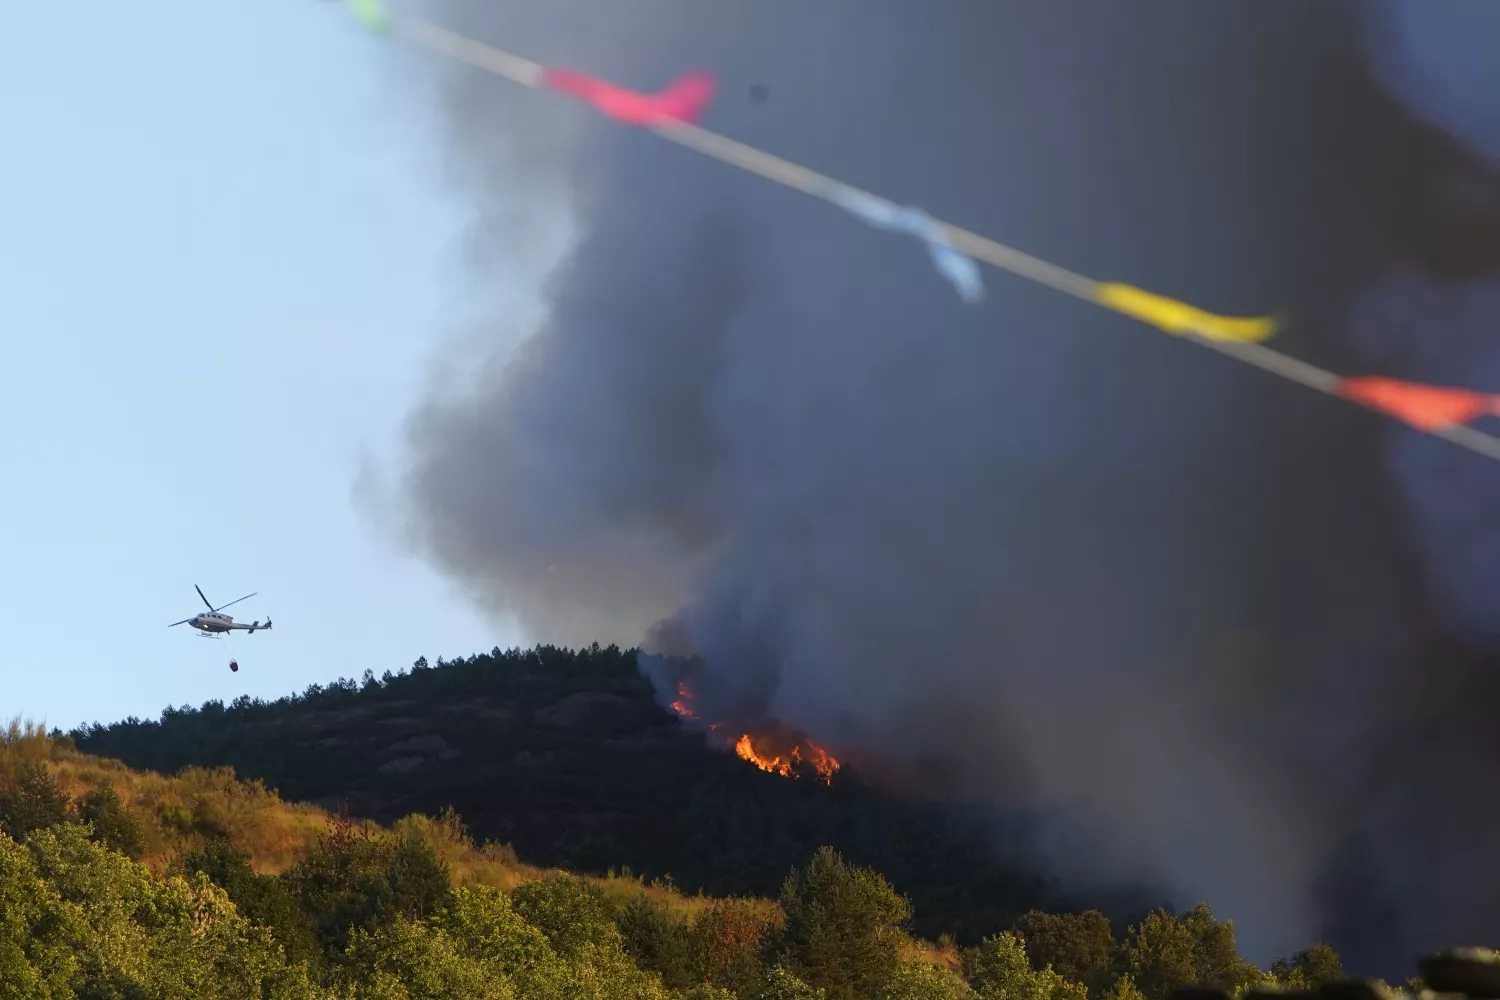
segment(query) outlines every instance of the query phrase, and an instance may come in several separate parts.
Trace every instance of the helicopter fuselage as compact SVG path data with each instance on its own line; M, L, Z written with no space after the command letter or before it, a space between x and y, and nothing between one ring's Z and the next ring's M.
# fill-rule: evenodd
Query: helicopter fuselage
M214 613L204 613L196 616L189 621L190 625L204 632L220 633L229 631L233 626L233 620L231 616Z

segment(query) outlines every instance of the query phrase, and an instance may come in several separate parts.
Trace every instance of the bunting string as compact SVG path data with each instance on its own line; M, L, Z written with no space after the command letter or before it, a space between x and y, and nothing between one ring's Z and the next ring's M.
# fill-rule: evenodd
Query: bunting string
M1500 462L1500 439L1467 425L1483 416L1500 416L1500 395L1372 377L1344 377L1265 346L1280 328L1276 318L1221 316L1177 300L1122 283L1098 281L931 216L919 208L902 206L797 164L700 127L697 122L715 96L715 77L702 71L682 75L657 94L638 93L573 70L545 67L509 52L421 20L398 17L384 10L379 0L345 0L353 13L371 30L389 34L529 88L550 90L581 100L621 123L647 130L688 149L834 205L876 229L912 236L924 245L933 264L967 304L978 305L985 298L978 260L1028 281L1131 318L1323 394L1360 405Z

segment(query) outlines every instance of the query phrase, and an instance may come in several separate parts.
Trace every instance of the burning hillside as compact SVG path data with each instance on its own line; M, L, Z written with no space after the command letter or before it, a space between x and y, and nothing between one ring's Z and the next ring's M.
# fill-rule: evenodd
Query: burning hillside
M725 734L719 737L721 745L762 770L796 779L809 772L825 783L831 785L833 776L841 767L840 761L805 735L780 725L743 731L731 744ZM703 723L694 706L694 696L684 681L678 681L676 687L677 697L669 705L680 717L705 724L711 733L720 734L737 731L721 722Z

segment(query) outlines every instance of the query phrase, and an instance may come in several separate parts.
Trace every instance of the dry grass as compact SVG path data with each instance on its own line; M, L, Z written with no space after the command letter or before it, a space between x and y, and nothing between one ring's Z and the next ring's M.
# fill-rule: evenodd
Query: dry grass
M431 844L441 859L449 865L456 885L488 885L508 891L517 885L545 875L546 870L522 863L510 845L487 842L476 847L460 817L450 809L436 818L420 815L409 815L393 825L391 832L397 836L417 836Z
M959 948L951 937L944 935L937 943L916 939L909 940L903 950L903 958L910 960L921 960L956 973L961 971L962 960Z
M40 726L13 719L0 742L0 775L8 776L23 759L45 761L64 793L74 800L106 784L111 784L128 810L141 822L146 848L145 864L160 872L218 832L226 835L251 854L254 867L263 872L279 872L296 861L329 825L330 815L315 806L287 803L258 781L240 781L230 768L213 769L189 768L173 777L133 770L116 761L79 753L69 742L48 740Z
M407 816L393 825L391 832L396 836L416 835L427 841L450 867L456 885L482 884L507 890L555 870L524 864L510 845L489 842L476 846L460 817L449 810L436 818L420 815ZM712 896L684 894L669 882L655 881L649 883L627 869L600 877L588 876L589 880L601 888L610 904L619 909L633 896L643 893L665 906L681 919L688 920L718 901ZM755 899L748 902L767 919L779 918L779 908L773 900Z

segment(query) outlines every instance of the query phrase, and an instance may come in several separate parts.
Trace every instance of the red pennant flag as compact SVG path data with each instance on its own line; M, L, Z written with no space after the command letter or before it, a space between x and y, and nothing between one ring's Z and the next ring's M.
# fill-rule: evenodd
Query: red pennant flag
M1427 385L1377 377L1341 378L1338 393L1343 397L1381 411L1423 431L1432 432L1467 423L1484 415L1500 415L1500 395L1486 394L1463 389Z
M580 98L608 116L629 125L648 127L670 121L697 122L715 95L716 85L714 77L707 73L691 73L680 76L665 89L655 94L644 94L632 91L581 73L562 69L544 69L541 78L543 85L553 90Z

